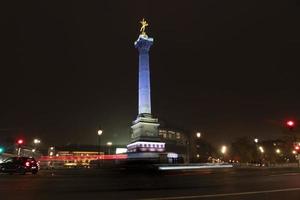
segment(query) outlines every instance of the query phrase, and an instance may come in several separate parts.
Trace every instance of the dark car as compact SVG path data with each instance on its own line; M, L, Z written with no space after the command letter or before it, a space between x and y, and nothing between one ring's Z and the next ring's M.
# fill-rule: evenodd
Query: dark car
M3 163L0 163L0 172L4 173L8 173L12 174L15 173L26 174L26 172L29 172L33 174L37 174L39 169L38 163L37 162L34 158L28 157L10 157L3 161Z

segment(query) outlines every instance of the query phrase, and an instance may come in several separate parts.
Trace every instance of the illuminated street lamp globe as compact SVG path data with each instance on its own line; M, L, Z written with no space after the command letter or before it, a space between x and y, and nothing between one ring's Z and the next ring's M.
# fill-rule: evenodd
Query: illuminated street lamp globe
M112 146L112 142L107 142L106 144L108 147L108 154L110 155L111 154L111 150L110 147Z
M221 148L221 152L222 154L226 154L227 150L227 146L223 145Z
M197 132L196 135L197 138L200 138L201 137L201 133L199 132Z
M259 140L257 139L259 138L255 138L254 141L256 143L258 143Z
M279 154L281 153L281 150L280 149L276 149L276 153Z
M97 133L99 137L100 136L101 136L103 132L100 128Z
M107 146L112 146L112 142L107 142Z
M261 145L259 148L259 149L261 153L264 153L264 149Z
M40 144L41 142L42 141L38 139L34 139L33 143L34 141L34 144Z

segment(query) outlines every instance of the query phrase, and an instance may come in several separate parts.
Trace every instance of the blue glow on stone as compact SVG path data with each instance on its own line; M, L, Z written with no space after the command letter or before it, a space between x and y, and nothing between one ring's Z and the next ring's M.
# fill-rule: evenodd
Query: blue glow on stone
M150 82L150 78L149 57L149 52L150 48L153 43L153 38L149 38L146 36L140 35L138 39L135 43L135 47L138 49L139 53L139 114L145 114L143 113L151 114L151 97Z

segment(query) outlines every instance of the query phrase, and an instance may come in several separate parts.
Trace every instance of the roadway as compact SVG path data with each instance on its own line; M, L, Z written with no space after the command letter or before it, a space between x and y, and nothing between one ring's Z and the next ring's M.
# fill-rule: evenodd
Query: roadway
M46 170L42 171L37 175L0 174L0 198L9 200L22 199L38 200L49 199L55 200L64 199L132 199L157 200L188 199L235 200L239 199L248 200L252 199L261 200L271 199L276 200L283 199L296 200L300 200L300 169L221 169L203 170L188 172L160 174L139 172L141 173L128 172L117 170L99 170L95 169L85 170Z

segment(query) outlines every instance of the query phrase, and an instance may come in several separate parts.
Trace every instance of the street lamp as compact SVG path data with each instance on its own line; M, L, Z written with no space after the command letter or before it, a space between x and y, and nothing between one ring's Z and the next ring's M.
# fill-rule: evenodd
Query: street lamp
M279 154L281 153L281 150L280 149L276 149L276 153Z
M261 146L259 146L259 149L261 153L264 153L264 148Z
M110 147L112 146L112 142L107 142L108 149L108 153L110 156Z
M34 149L32 151L34 154L36 151L37 147L41 142L41 140L36 138L33 140L34 145Z
M97 133L98 137L98 153L100 156L101 148L101 136L103 132L103 131L100 127Z
M224 163L225 159L225 155L227 151L227 146L223 145L222 147L221 145L221 150L220 150L223 155L223 158L222 159Z
M254 141L256 143L258 143L259 140L257 139L259 138L255 138Z
M36 145L40 144L41 142L42 141L38 139L34 139L33 143Z
M201 133L199 132L197 132L196 135L197 138L200 138L201 137Z
M100 163L101 159L100 161L101 146L101 135L103 134L103 130L100 128L102 127L100 127L97 132L98 138L98 152L99 158L98 163L98 167L99 169L101 164Z
M226 154L227 150L227 146L223 145L221 148L221 152L222 154Z

